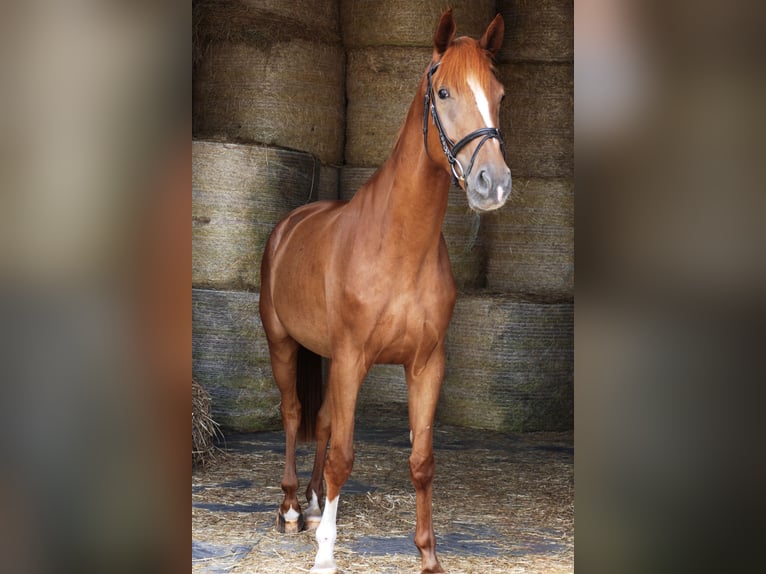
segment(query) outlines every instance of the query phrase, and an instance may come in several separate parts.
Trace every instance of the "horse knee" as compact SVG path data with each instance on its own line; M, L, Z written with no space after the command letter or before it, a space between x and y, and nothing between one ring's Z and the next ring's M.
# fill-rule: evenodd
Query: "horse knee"
M413 452L409 459L411 478L414 485L418 488L426 487L432 483L434 475L434 471L435 465L433 453L423 454Z

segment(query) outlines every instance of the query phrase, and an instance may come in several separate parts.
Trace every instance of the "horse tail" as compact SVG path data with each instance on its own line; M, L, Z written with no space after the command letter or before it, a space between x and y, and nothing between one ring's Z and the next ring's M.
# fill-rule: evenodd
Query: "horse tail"
M322 360L320 356L299 345L297 361L297 393L301 406L301 419L298 434L298 441L313 441L316 437L316 424L319 410L322 404L323 398Z

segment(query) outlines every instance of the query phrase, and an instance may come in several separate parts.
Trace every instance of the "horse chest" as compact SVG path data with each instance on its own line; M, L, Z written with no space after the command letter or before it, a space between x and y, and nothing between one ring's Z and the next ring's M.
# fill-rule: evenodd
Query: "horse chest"
M447 294L434 293L397 293L376 313L377 319L366 339L366 351L376 357L376 362L387 363L409 363L424 352L428 354L443 339L452 312L453 300Z

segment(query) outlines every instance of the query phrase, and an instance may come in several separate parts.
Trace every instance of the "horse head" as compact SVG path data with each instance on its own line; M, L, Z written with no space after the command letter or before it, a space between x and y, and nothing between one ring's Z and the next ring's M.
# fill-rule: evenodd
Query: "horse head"
M455 38L456 26L450 8L442 15L434 35L434 49L432 61L426 76L426 90L423 121L425 147L431 157L443 164L466 193L469 206L478 213L500 208L509 196L512 185L511 172L505 161L503 138L499 128L499 108L504 95L504 88L495 75L492 59L503 44L504 20L499 13L490 24L480 40L464 37ZM439 146L442 152L434 152Z

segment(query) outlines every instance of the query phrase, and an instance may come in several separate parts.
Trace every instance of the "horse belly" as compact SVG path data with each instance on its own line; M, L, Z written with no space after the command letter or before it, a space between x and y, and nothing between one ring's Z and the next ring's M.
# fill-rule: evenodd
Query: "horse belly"
M292 293L284 289L276 298L275 306L280 320L290 336L303 346L312 351L322 356L329 357L331 352L329 344L329 334L323 294L301 293ZM307 301L305 295L317 297L314 302Z

